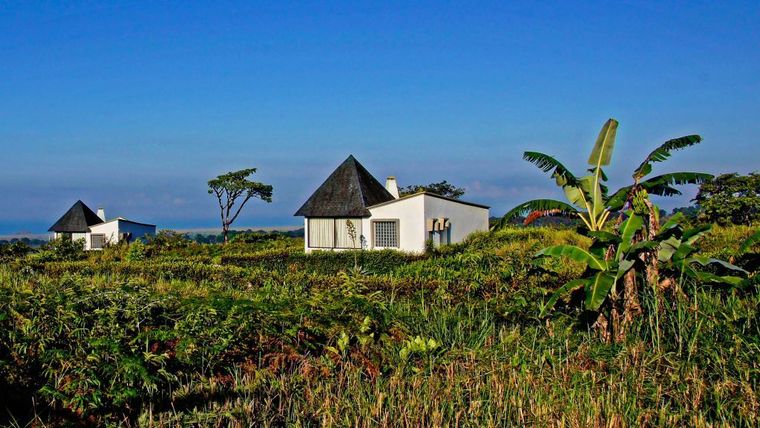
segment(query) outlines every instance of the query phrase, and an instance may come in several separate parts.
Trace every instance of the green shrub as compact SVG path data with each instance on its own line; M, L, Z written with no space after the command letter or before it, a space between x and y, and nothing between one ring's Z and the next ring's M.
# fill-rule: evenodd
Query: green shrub
M141 240L137 240L130 244L125 257L125 260L131 262L142 261L146 259L147 252L145 246Z
M255 267L267 270L282 272L306 271L328 275L333 275L352 268L356 260L359 266L372 274L383 274L391 272L398 267L414 261L424 259L426 256L405 253L393 250L371 251L319 251L308 254L295 251L264 251L251 254L221 255L221 264L249 267Z

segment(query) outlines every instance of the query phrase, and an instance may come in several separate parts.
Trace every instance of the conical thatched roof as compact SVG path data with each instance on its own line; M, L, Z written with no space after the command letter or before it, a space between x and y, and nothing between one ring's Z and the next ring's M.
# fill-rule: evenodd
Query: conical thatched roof
M370 213L367 207L394 199L381 183L376 180L351 154L326 180L312 195L295 214L295 216L316 217L368 217Z
M89 231L89 227L103 222L95 213L80 200L78 200L54 225L49 228L49 231L61 233L84 233Z

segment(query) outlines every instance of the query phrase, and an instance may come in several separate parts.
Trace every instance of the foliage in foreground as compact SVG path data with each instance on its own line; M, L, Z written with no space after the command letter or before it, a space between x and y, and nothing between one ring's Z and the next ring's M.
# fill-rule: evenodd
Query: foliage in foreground
M569 230L507 229L474 236L467 244L450 246L429 257L387 265L385 272L370 273L354 270L352 256L320 261L324 273L301 271L308 258L295 269L276 272L257 264L256 254L271 252L270 243L144 248L144 260L126 260L130 250L114 248L83 261L43 263L31 258L0 267L0 391L15 420L59 424L75 421L137 425L326 425L343 426L559 424L580 426L617 424L690 425L724 424L754 426L760 423L760 298L756 288L710 287L688 277L679 280L679 293L665 303L645 291L641 304L648 308L667 307L665 311L649 310L635 322L625 343L601 344L577 318L576 305L563 305L546 321L537 315L549 293L584 270L581 263L531 259L542 247L570 244L587 249L591 241ZM700 256L728 255L738 265L756 275L758 244L740 247L753 232L751 228L719 228L707 235L700 248ZM235 266L218 263L231 255L246 255L246 264ZM342 273L325 270L328 262Z

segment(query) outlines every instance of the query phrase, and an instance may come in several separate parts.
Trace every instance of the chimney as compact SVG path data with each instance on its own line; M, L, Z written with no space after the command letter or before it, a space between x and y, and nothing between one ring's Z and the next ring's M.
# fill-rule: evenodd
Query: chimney
M392 196L397 199L399 198L399 192L396 180L396 178L392 176L388 176L390 177L387 177L385 187Z
M104 222L106 221L105 212L103 208L98 208L97 211L97 216Z

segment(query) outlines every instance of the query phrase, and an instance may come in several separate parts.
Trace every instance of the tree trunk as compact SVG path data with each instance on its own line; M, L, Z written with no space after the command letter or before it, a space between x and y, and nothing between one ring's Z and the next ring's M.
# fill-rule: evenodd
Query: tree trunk
M646 277L649 284L654 287L657 287L659 280L659 272L657 254L656 250L650 250L645 253L645 258L644 260L646 268ZM650 241L654 240L655 235L659 232L659 227L658 218L656 212L656 207L648 198L644 198L644 202L649 210L647 229L647 235L646 239Z
M595 322L592 326L592 329L595 329L598 333L603 341L607 343L610 343L612 339L612 335L610 333L610 328L608 319L603 312L600 312Z
M623 294L624 304L624 308L623 329L627 331L628 327L632 324L633 320L643 312L639 301L638 290L636 282L636 274L635 270L631 269L623 277L624 290Z
M223 224L223 228L222 232L223 236L223 243L226 245L228 243L228 239L229 225L225 224Z

